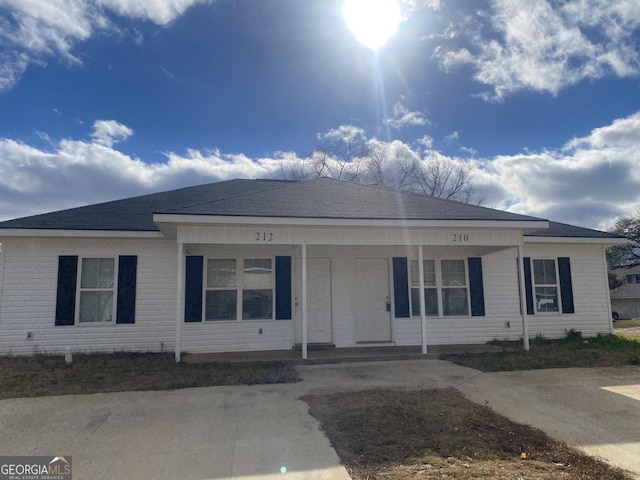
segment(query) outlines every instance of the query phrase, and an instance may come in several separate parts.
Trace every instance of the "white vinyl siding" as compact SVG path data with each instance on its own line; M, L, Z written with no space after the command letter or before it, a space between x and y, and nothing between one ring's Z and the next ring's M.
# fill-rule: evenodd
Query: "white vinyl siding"
M175 347L176 249L174 242L160 240L68 239L7 238L2 240L5 253L3 290L0 308L0 354L32 354L36 353L59 354L67 351L78 352L149 351L173 351ZM120 255L138 255L136 303L136 318L134 324L117 324L113 322L83 324L81 328L70 326L54 326L55 319L58 259L59 255L77 255L81 258L116 257Z
M67 351L151 351L175 349L176 327L177 256L175 241L118 239L3 238L3 278L0 303L0 354L63 353ZM483 343L495 339L519 340L522 334L517 267L517 251L515 247L425 247L425 257L433 259L457 259L481 256L484 282L485 316L427 316L428 345ZM135 324L96 323L86 327L54 326L58 262L59 255L77 255L81 259L138 255ZM568 315L552 312L528 316L531 338L539 333L549 338L561 338L572 327L588 336L610 332L606 274L602 245L550 244L525 244L524 255L536 259L571 258L575 314ZM307 246L308 257L331 258L331 314L333 325L333 341L337 347L356 347L353 280L356 258L378 258L390 261L394 257L417 258L417 248L398 246ZM290 349L294 343L294 322L256 319L249 321L181 323L181 347L183 352L213 352ZM221 259L264 259L282 256L300 257L300 247L295 245L217 245L213 246L187 245L188 254ZM392 343L399 345L419 345L421 340L420 319L414 318L392 318ZM270 290L259 281L247 290ZM390 302L393 308L393 283L390 278ZM243 262L236 264L236 269L245 270ZM177 310L184 313L184 303ZM293 282L299 281L294 271Z

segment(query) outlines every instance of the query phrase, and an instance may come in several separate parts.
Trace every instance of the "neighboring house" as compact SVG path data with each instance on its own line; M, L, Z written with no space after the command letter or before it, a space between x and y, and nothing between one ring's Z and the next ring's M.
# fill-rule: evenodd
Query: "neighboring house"
M614 319L630 319L640 317L640 265L633 265L629 266L618 267L611 270L612 273L625 284L610 292L611 302Z
M7 221L0 223L0 354L16 354L112 351L175 351L177 361L182 353L290 349L299 344L306 358L308 344L327 344L339 347L414 345L426 352L429 345L475 344L497 339L519 340L540 334L550 338L563 337L568 329L580 330L586 337L612 331L605 248L625 240L610 234L498 210L325 178L302 182L266 180L235 180L193 187Z

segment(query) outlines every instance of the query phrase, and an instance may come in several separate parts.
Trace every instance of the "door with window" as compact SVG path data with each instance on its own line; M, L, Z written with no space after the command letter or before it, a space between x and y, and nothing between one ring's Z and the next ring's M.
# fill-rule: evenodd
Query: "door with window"
M331 273L331 258L307 258L307 343L332 343ZM296 317L295 330L296 343L302 343L302 274L301 259L296 257L295 264L297 280L295 294L295 313Z
M355 286L356 341L360 343L375 342L391 342L391 324L389 278L389 268L387 259L364 259L360 258L355 260Z

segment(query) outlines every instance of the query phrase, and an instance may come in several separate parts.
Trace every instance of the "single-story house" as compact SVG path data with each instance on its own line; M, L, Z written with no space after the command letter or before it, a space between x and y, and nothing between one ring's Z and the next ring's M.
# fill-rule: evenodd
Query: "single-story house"
M629 266L624 266L612 269L611 272L620 280L625 283L610 292L610 296L614 319L630 319L640 317L640 265L631 265Z
M218 352L290 349L300 345L305 359L309 344L325 344L337 347L420 346L426 354L429 345L478 344L494 339L525 340L538 335L557 339L573 328L588 336L612 332L605 248L625 240L607 233L483 207L322 177L311 181L230 180L0 222L0 354L20 354L113 351L175 351L177 361L182 352Z

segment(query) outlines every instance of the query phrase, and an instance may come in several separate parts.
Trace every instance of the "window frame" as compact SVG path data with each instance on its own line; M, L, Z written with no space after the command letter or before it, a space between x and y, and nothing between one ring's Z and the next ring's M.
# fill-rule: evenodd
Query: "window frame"
M432 315L426 314L425 316L429 318L466 318L472 316L470 284L468 258L453 257L436 257L424 258L422 262L433 261L435 269L435 286L427 286L425 282L425 289L435 289L437 293L437 303L438 315ZM445 315L444 302L444 290L453 288L458 289L464 289L466 293L467 313L463 315ZM443 280L442 261L460 261L464 264L465 286L445 286ZM409 313L410 318L420 318L420 314L415 314L412 290L420 287L413 287L412 276L412 266L415 264L419 269L418 259L409 257L408 260L408 266L407 270L409 291ZM419 312L419 303L415 311ZM419 280L419 272L416 274Z
M204 256L202 291L203 304L202 305L202 323L211 323L215 324L222 323L255 322L270 322L276 320L276 279L275 256L253 255L244 256L240 255L220 255L218 256ZM269 276L271 296L271 316L268 318L244 318L244 292L248 290L266 290L268 289L246 288L245 275L245 260L269 260L271 265L271 271ZM236 315L234 319L207 319L207 291L235 291L236 307ZM235 282L235 288L208 287L208 262L211 260L233 260L236 262Z
M558 259L556 258L531 257L531 283L533 299L534 313L536 315L558 315L563 314L562 307L562 303L560 279ZM552 261L554 265L555 278L556 284L540 284L536 283L535 261ZM544 310L539 310L536 293L536 288L555 288L556 292L556 304L557 310L552 311Z
M85 256L78 256L78 260L76 284L76 293L75 306L74 325L78 326L91 325L95 326L100 325L115 325L117 318L117 304L119 267L118 256L100 255L87 255ZM112 294L112 298L111 321L97 321L93 322L80 320L81 312L81 300L83 292L104 292L109 290ZM84 260L107 260L109 259L113 261L113 283L111 288L86 288L82 287L82 276Z

